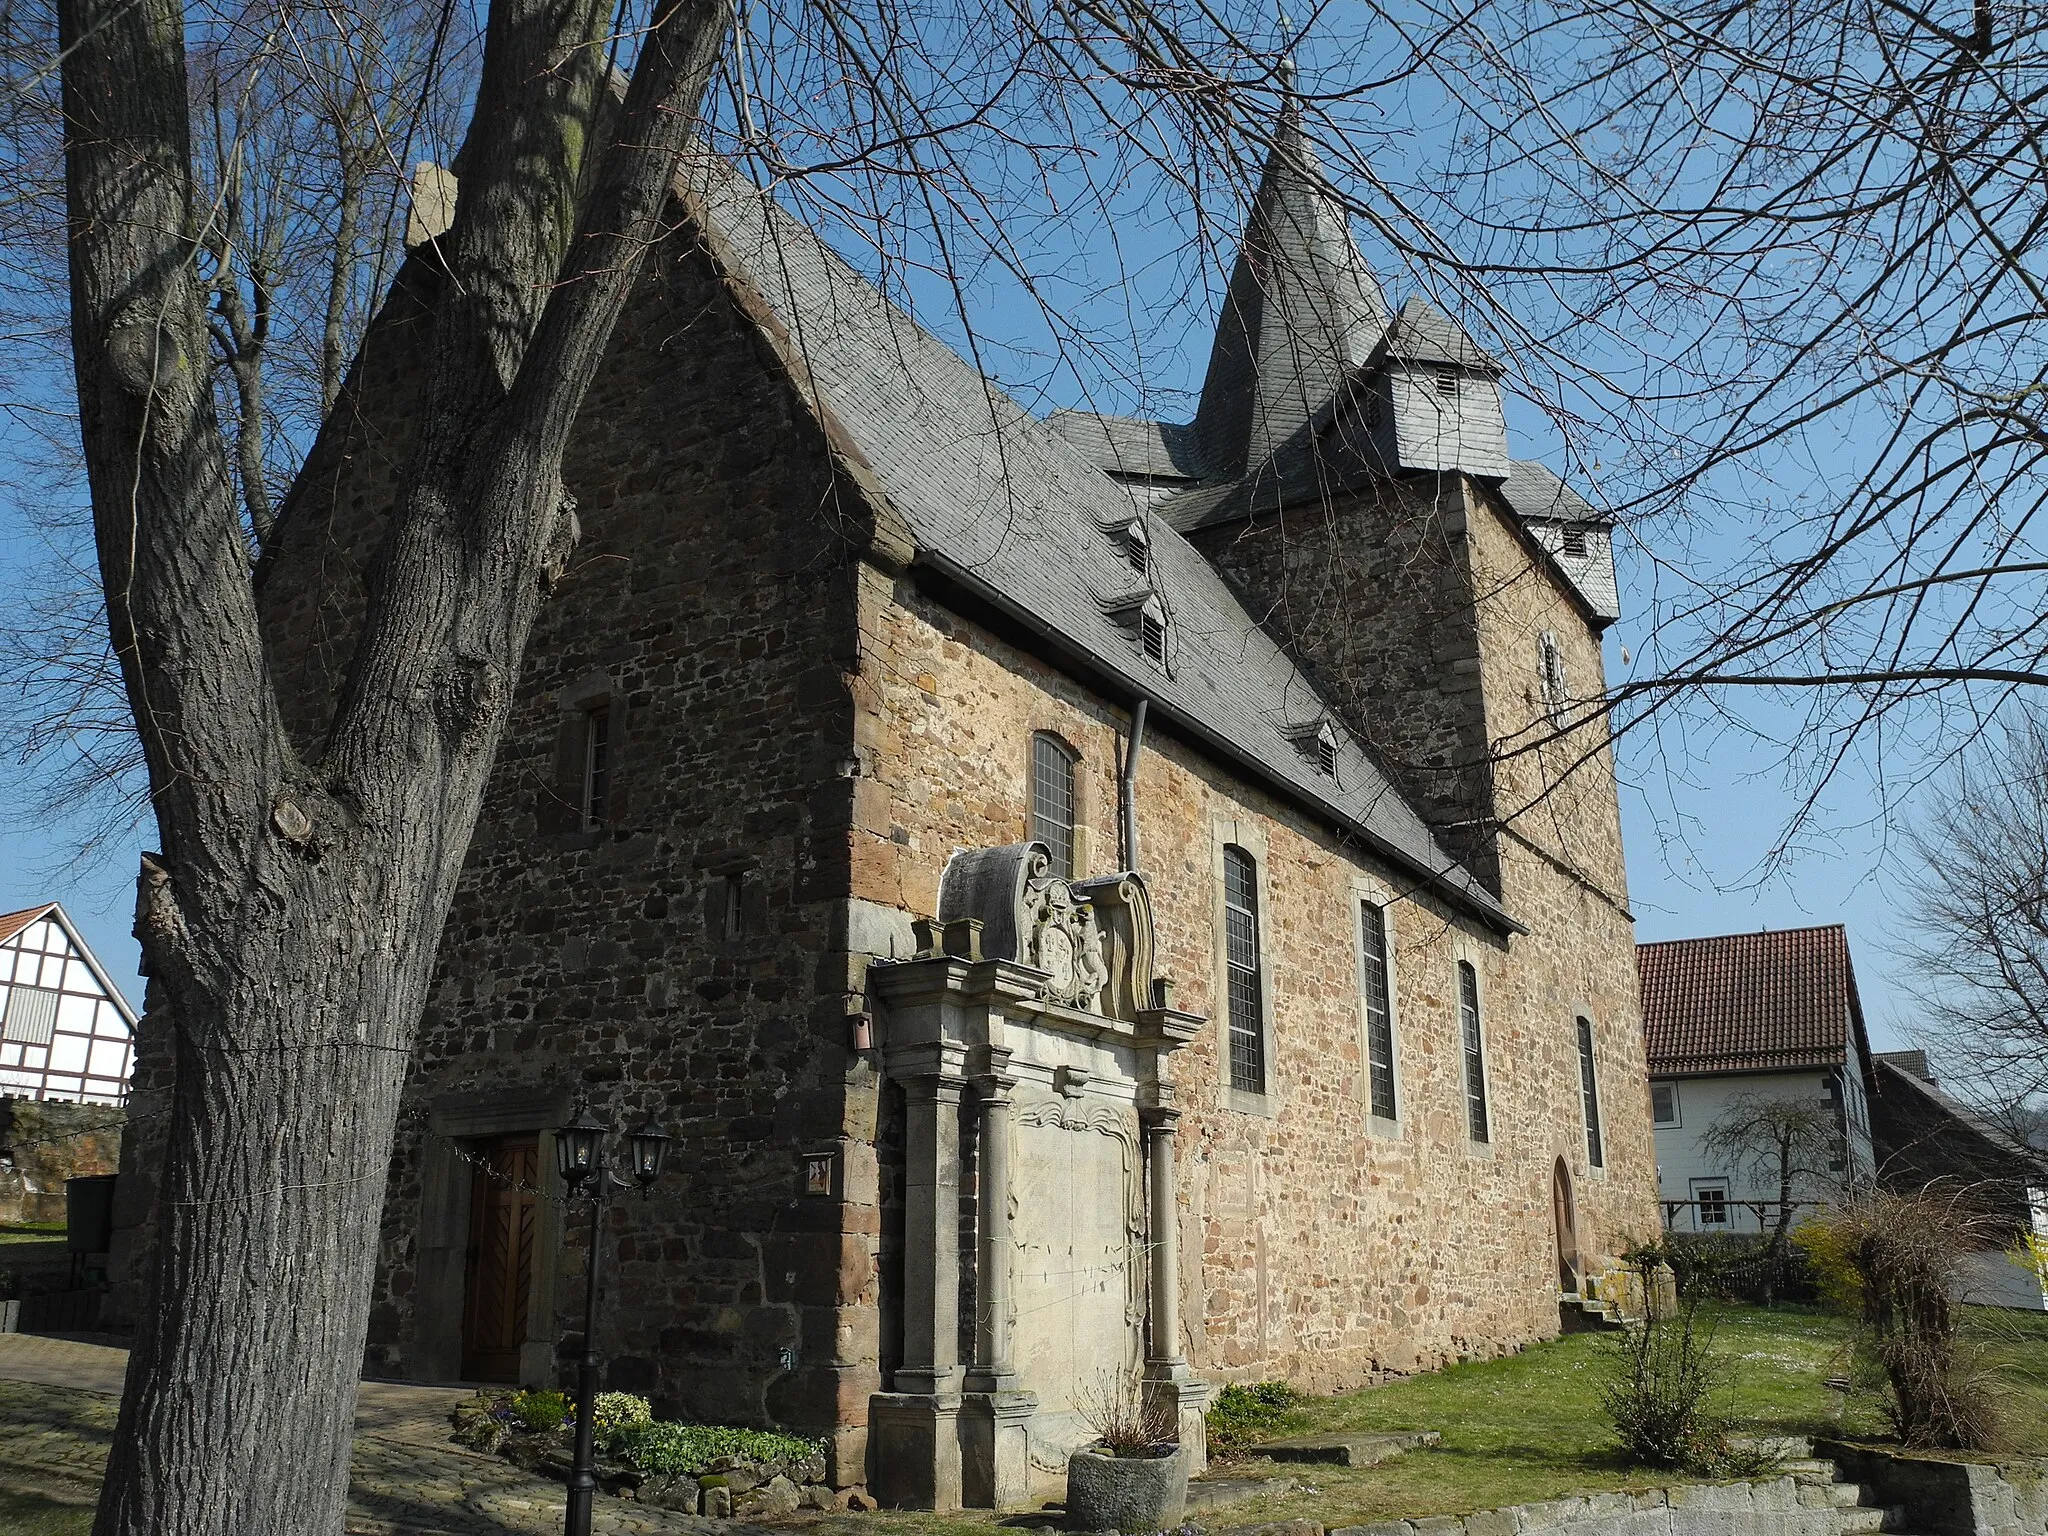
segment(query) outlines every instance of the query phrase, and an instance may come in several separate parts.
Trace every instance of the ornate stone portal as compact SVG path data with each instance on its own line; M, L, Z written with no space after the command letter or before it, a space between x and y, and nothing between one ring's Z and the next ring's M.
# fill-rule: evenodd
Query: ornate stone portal
M1174 1109L1165 1058L1206 1022L1171 1008L1168 983L1153 976L1152 913L1143 877L1127 873L1079 883L1053 876L1043 843L958 852L942 878L937 922L920 924L916 958L871 969L884 1073L905 1090L902 1354L889 1391L870 1401L870 1482L883 1502L906 1508L1015 1507L1063 1477L1067 1452L1091 1438L1082 1410L1087 1401L1142 1373L1146 1391L1171 1403L1200 1467L1206 1387L1193 1379L1181 1347ZM974 1311L962 1328L963 1295Z

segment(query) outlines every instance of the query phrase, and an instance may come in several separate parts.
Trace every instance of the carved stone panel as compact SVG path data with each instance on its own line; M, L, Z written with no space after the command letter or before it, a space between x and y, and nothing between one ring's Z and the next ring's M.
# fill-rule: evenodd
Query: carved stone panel
M1063 1469L1067 1452L1093 1437L1079 1410L1087 1395L1135 1374L1140 1364L1145 1297L1142 1186L1137 1120L1129 1107L1093 1097L1035 1099L1017 1105L1013 1146L1014 1328L1012 1351L1020 1388L1038 1394L1039 1410L1032 1430L1032 1456L1040 1471Z

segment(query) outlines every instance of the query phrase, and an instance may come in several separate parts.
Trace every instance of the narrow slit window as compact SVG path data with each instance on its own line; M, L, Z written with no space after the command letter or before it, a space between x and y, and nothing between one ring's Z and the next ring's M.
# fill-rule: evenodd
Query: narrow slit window
M1266 1077L1263 1026L1263 1001L1256 864L1242 848L1227 846L1224 851L1224 868L1230 1083L1234 1090L1254 1094L1265 1093Z
M1390 1121L1396 1119L1396 1105L1391 999L1385 910L1370 901L1361 903L1361 979L1364 991L1370 1112L1373 1117Z
M1474 1142L1484 1144L1490 1142L1490 1126L1485 1082L1483 1038L1476 971L1469 962L1460 961L1457 966L1469 1138Z
M1564 660L1556 635L1544 631L1539 637L1539 679L1541 696L1546 714L1555 722L1561 722L1569 706L1568 685Z
M1034 841L1043 842L1051 852L1053 873L1070 880L1075 875L1074 856L1076 813L1076 754L1059 737L1039 732L1032 739L1032 792L1031 835Z
M1592 1027L1588 1019L1580 1016L1576 1022L1584 1119L1587 1143L1589 1167L1597 1168L1605 1166Z
M1334 732L1326 725L1316 738L1316 758L1319 771L1325 776L1335 778L1338 766L1338 745Z
M588 711L585 716L583 777L582 782L582 817L586 830L595 830L608 819L612 752L610 709L607 703Z
M723 880L723 924L724 936L728 939L737 939L745 934L745 896L746 884L744 874L736 873L725 876Z

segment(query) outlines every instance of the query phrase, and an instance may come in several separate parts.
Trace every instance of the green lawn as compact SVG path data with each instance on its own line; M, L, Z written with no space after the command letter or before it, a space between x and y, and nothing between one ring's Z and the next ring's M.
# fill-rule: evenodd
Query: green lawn
M1683 1478L1622 1464L1597 1399L1608 1341L1600 1335L1575 1335L1535 1346L1508 1359L1472 1364L1303 1405L1295 1432L1414 1429L1440 1430L1443 1444L1373 1469L1284 1467L1255 1456L1235 1465L1249 1475L1295 1475L1312 1487L1262 1498L1232 1510L1231 1524L1309 1516L1332 1527L1394 1517L1457 1513L1590 1491L1651 1489ZM1880 1440L1886 1432L1876 1385L1861 1383L1847 1396L1824 1385L1828 1377L1849 1374L1847 1321L1811 1308L1724 1307L1705 1314L1715 1324L1715 1346L1730 1362L1728 1382L1715 1407L1737 1433L1766 1435L1828 1433ZM1970 1329L2000 1402L2010 1449L2048 1454L2048 1318L1973 1310Z
M33 1493L0 1488L0 1530L11 1536L89 1536L95 1511L89 1504L61 1502Z
M61 1242L67 1235L67 1225L64 1221L52 1222L26 1222L0 1223L0 1244Z
M1211 1475L1292 1479L1300 1487L1220 1508L1199 1518L1203 1524L1240 1526L1303 1517L1334 1527L1397 1517L1451 1514L1595 1491L1648 1489L1686 1480L1680 1475L1623 1465L1598 1402L1608 1336L1576 1335L1537 1345L1507 1359L1459 1366L1367 1390L1306 1402L1292 1417L1292 1426L1263 1437L1348 1430L1435 1429L1444 1443L1369 1470L1280 1464L1255 1456L1213 1467ZM1881 1440L1886 1431L1875 1383L1860 1383L1847 1395L1826 1387L1828 1377L1849 1375L1847 1321L1816 1308L1730 1306L1703 1313L1715 1326L1715 1347L1729 1360L1728 1382L1715 1407L1739 1435L1835 1434ZM2048 1455L2048 1317L1972 1310L1969 1332L2003 1410L2010 1449ZM991 1517L970 1512L946 1517L900 1513L791 1517L812 1536L964 1536L989 1529Z

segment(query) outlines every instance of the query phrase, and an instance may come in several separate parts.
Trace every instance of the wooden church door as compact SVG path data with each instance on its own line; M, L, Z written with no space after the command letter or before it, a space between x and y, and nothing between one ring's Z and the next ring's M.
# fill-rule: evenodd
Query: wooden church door
M536 1255L539 1166L537 1138L506 1138L482 1145L473 1183L467 1290L464 1314L462 1376L472 1381L517 1382L521 1347L525 1343Z
M1555 1164L1553 1183L1553 1211L1557 1243L1558 1281L1562 1293L1575 1294L1579 1289L1579 1257L1571 1177L1564 1161L1561 1157Z

